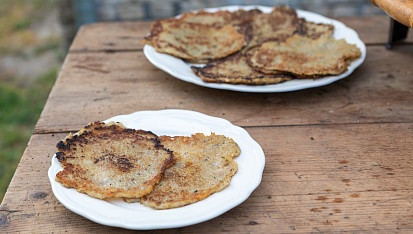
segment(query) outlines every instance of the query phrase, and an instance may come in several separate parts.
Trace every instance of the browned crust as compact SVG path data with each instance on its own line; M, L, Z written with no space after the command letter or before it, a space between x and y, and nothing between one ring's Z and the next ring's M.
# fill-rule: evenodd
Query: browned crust
M292 75L280 73L278 74L267 74L259 72L250 67L247 61L246 54L237 53L237 54L229 56L225 58L208 63L203 67L198 67L192 66L191 68L193 72L201 78L204 82L213 83L245 84L252 85L259 85L274 84L290 80L294 77Z
M143 196L151 192L156 183L160 181L165 170L174 164L173 153L159 144L158 137L149 131L129 129L118 123L110 123L106 124L98 121L90 124L83 128L75 135L71 134L57 144L57 150L56 157L64 169L56 174L56 180L66 187L70 188L74 188L78 191L100 199L115 197L122 197L135 198ZM106 170L113 171L115 175L125 176L139 174L139 170L147 170L155 170L150 177L145 179L142 183L127 187L103 184L97 184L97 181L104 181L106 178L100 178L94 181L93 177L98 175L88 173L88 170L102 172L102 176L107 175ZM133 155L121 155L116 153L116 149L117 145L105 145L105 143L110 141L119 142L132 142L132 148L138 147L150 147L150 151L154 153L153 166L145 166L141 169L142 166L137 163ZM93 153L87 152L87 146L93 144L93 150L101 152L105 152L105 154ZM121 181L123 182L133 183L126 181Z
M251 23L251 22L255 16L259 15L264 13L261 10L257 9L248 10L248 11L240 9L241 10L239 10L232 12L231 13L231 23L234 24L247 23Z
M259 45L266 41L272 40L283 41L287 38L294 34L299 28L299 20L295 9L291 8L287 6L280 6L274 7L271 12L267 14L259 14L255 15L251 22L252 28L252 38L244 50L245 51L252 47Z
M333 35L335 29L334 25L328 24L309 22L304 19L305 18L300 18L299 21L299 27L296 33L300 35L308 37L312 39L317 39L323 36L330 37Z

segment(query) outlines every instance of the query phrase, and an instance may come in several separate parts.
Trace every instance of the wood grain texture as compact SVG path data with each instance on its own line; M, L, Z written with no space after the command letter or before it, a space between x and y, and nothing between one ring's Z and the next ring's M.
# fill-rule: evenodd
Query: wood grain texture
M76 131L88 123L97 120L103 120L119 114L129 114L140 110L183 109L195 110L219 117L223 117L240 126L328 124L391 122L412 122L413 118L412 71L409 67L413 62L413 47L409 46L388 50L380 46L372 46L367 48L367 57L365 63L350 76L340 81L327 86L294 92L261 94L245 93L222 90L216 90L195 85L174 78L150 64L141 52L99 53L73 53L68 55L58 79L35 129L36 133L67 131Z
M112 22L108 23L96 23L82 26L79 30L69 50L72 52L99 51L141 50L143 47L141 41L145 35L147 35L150 31L151 22Z
M245 128L262 147L266 155L266 166L261 184L248 200L239 206L220 216L204 223L177 229L157 231L164 233L181 232L185 233L248 232L281 232L356 231L413 231L411 198L413 194L413 158L408 156L413 155L413 124L363 124L332 126L303 126L257 127ZM126 230L96 224L67 210L54 198L47 176L51 158L55 151L55 144L67 134L42 134L33 136L7 194L0 208L0 232L41 232L45 230L52 232L60 232L67 229L73 232L123 232Z

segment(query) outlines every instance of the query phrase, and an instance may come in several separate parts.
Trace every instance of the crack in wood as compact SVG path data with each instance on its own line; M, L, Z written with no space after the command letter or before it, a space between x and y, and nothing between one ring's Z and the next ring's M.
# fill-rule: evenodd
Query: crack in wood
M0 225L3 225L8 224L8 220L7 218L9 214L17 212L19 212L22 210L9 210L6 208L0 208Z
M74 65L73 67L87 70L101 73L105 74L110 73L112 73L108 70L100 69L95 67L84 65Z

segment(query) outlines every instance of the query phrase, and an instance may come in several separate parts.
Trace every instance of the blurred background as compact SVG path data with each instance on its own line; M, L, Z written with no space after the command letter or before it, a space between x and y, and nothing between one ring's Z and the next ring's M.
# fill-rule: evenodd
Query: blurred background
M261 5L265 6L288 5L294 8L315 12L332 18L352 16L384 14L380 9L372 5L369 0L233 0L151 0L16 0L0 0L0 202L3 197L42 110L49 93L54 83L67 51L78 29L84 24L102 21L133 21L137 20L152 21L157 19L171 17L184 12L205 8L232 5Z

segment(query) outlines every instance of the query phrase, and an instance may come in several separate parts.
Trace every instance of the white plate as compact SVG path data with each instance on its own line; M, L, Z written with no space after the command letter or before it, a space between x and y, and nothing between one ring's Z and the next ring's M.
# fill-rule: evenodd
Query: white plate
M243 128L233 125L229 121L188 110L160 110L158 111L141 111L126 115L115 116L105 121L121 122L128 128L149 130L158 135L176 135L189 136L194 133L203 133L208 135L212 132L233 138L241 149L241 153L235 160L238 164L238 170L228 187L221 191L212 195L206 199L196 203L182 207L166 210L155 210L136 203L129 204L120 199L100 200L78 192L74 189L65 188L59 183L55 181L55 175L63 169L54 155L48 174L52 189L55 196L62 204L70 210L95 222L106 225L138 230L172 228L196 224L216 217L245 201L261 182L265 161L265 157L263 151L257 142L253 140Z
M292 91L315 87L326 85L349 76L353 71L363 63L366 55L366 46L360 39L356 32L339 21L324 17L318 14L302 10L296 10L299 17L305 18L306 20L311 22L331 24L335 26L334 38L339 39L344 38L349 44L355 44L360 49L362 54L361 57L353 61L346 72L337 76L330 76L314 80L310 79L293 79L293 80L277 84L252 86L253 85L245 85L223 84L203 82L200 77L195 75L190 68L191 64L183 62L183 60L170 55L156 52L154 48L149 45L145 45L143 49L145 56L153 65L175 77L184 81L210 88L231 90L245 92L283 92ZM220 10L234 11L240 9L249 10L257 8L258 9L265 13L270 13L273 7L255 6L226 6L228 7L204 9L207 11L212 12Z

